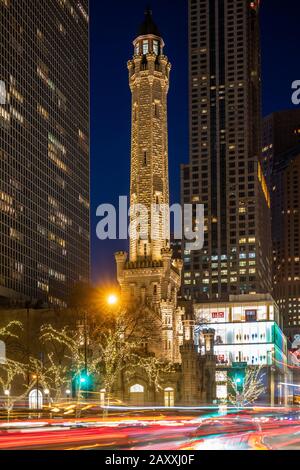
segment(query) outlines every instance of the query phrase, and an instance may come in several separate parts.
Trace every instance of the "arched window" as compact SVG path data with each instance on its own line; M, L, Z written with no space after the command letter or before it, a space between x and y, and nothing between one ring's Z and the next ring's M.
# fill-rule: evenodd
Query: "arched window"
M143 43L143 52L144 56L146 54L148 54L149 50L149 42L148 40L144 40Z
M29 409L34 410L38 410L43 408L43 395L41 391L36 389L33 389L29 394Z
M143 386L139 384L137 384L133 385L130 389L130 393L144 393L144 388Z

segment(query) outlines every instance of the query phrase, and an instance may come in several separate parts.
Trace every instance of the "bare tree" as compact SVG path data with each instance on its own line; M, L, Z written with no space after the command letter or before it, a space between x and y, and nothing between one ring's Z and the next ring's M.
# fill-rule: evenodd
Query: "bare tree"
M44 361L42 361L32 357L30 357L30 369L32 373L31 381L29 385L29 391L35 387L42 387L49 390L49 399L52 401L57 401L61 398L63 386L66 386L68 383L67 370L67 365L58 363L54 359L54 353L48 353Z
M16 402L20 401L25 398L28 392L28 387L24 384L23 386L24 390L21 394L17 396L12 394L13 388L16 382L23 379L24 380L26 376L26 370L23 364L6 358L5 363L0 364L0 395L4 396L4 400L0 402L4 408L7 412L7 416L8 422L10 418L10 414L13 409Z
M11 321L5 326L0 328L0 339L6 340L8 338L19 338L19 334L21 329L23 329L23 325L21 322L17 321Z
M251 404L255 402L265 391L265 387L263 383L263 378L265 374L262 374L263 366L248 366L246 369L245 376L241 390L237 381L231 378L228 379L228 384L232 391L228 397L229 402L235 406L239 407L243 407Z

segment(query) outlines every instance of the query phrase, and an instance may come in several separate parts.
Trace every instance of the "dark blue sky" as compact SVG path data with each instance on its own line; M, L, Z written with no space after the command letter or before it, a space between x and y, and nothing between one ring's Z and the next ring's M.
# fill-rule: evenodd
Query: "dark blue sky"
M127 195L129 191L130 137L131 126L130 119L131 96L128 84L127 61L132 57L133 51L132 41L142 20L147 0L115 0L111 2L100 0L90 0L91 38L91 133L92 259L92 278L95 283L107 283L114 280L114 252L120 249L127 249L126 242L98 241L96 235L96 209L102 202L117 205L119 195ZM291 83L300 78L298 47L300 40L300 0L262 0L261 16L263 81L263 115L269 114L274 111L293 107L291 100ZM187 34L187 0L152 0L151 5L154 18L162 33L166 44L165 52L173 65L169 98L169 149L171 196L172 202L179 201L180 180L179 182L180 164L188 161L188 57Z

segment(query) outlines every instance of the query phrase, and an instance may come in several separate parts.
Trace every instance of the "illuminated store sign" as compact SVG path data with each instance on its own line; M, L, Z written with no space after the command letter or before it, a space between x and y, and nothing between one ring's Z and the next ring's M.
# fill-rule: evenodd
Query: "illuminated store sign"
M274 319L274 306L265 304L250 304L245 303L240 305L237 304L220 306L219 308L215 305L210 306L200 305L195 307L195 313L198 324L217 323L244 322L250 322L273 321Z
M212 315L212 319L224 319L225 317L225 313L223 312L213 312Z

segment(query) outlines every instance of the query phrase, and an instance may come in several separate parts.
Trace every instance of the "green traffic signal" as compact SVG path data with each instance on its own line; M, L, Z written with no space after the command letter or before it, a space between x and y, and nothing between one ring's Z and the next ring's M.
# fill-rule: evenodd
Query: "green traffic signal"
M236 385L238 391L242 391L243 390L244 382L244 374L241 372L235 375L234 381Z
M88 390L91 387L92 383L92 377L88 372L84 371L80 373L80 374L77 378L77 385L82 389Z

